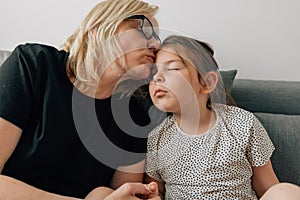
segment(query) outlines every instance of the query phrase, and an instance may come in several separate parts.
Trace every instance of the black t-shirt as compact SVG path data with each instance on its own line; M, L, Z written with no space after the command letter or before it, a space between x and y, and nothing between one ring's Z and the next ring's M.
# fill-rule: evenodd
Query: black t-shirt
M10 176L46 191L82 198L95 187L102 186L108 186L116 167L130 165L144 159L146 148L146 137L149 132L157 123L150 119L142 102L138 98L115 95L110 98L100 100L91 98L77 91L69 80L66 73L66 64L68 53L49 46L37 44L27 44L18 46L0 68L0 116L18 126L23 130L20 140L14 152L5 165L2 174Z

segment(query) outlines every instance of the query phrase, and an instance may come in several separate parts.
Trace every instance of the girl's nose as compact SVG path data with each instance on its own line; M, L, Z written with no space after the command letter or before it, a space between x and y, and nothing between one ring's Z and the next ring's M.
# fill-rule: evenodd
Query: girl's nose
M160 83L164 82L164 79L162 75L160 74L162 73L156 73L153 77L154 84L155 83Z

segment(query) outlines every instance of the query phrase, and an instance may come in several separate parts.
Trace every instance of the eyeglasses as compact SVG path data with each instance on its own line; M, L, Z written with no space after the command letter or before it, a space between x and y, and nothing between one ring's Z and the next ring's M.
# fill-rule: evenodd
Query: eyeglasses
M134 15L127 18L125 19L140 19L142 20L140 26L137 30L141 32L146 39L149 40L153 37L161 44L161 41L159 37L155 32L153 26L151 22L146 16L142 15Z

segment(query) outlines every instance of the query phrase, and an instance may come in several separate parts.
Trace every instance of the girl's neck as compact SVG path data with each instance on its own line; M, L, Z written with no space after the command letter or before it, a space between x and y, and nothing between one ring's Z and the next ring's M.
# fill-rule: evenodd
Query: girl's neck
M214 125L216 120L216 116L213 110L209 109L205 107L207 106L201 108L187 111L187 112L179 114L173 113L177 123L180 128L186 133L192 135L199 135L205 133Z

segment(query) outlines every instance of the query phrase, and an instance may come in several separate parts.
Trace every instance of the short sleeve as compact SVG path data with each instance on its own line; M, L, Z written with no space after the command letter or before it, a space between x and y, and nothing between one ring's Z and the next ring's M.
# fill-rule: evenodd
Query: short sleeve
M156 133L157 129L154 129L149 135L147 143L147 150L146 169L146 174L150 177L156 180L161 181L162 181L159 171L158 162L158 148L157 150L158 137Z
M253 115L253 119L251 128L250 130L249 143L247 147L247 151L246 154L249 161L251 165L256 167L265 165L270 158L275 148L270 138L269 137L267 132L263 126L257 118Z
M35 84L35 75L32 71L34 63L33 62L28 55L21 46L18 46L11 54L3 64L0 69L0 116L18 126L23 129L29 118L33 108L33 88Z

